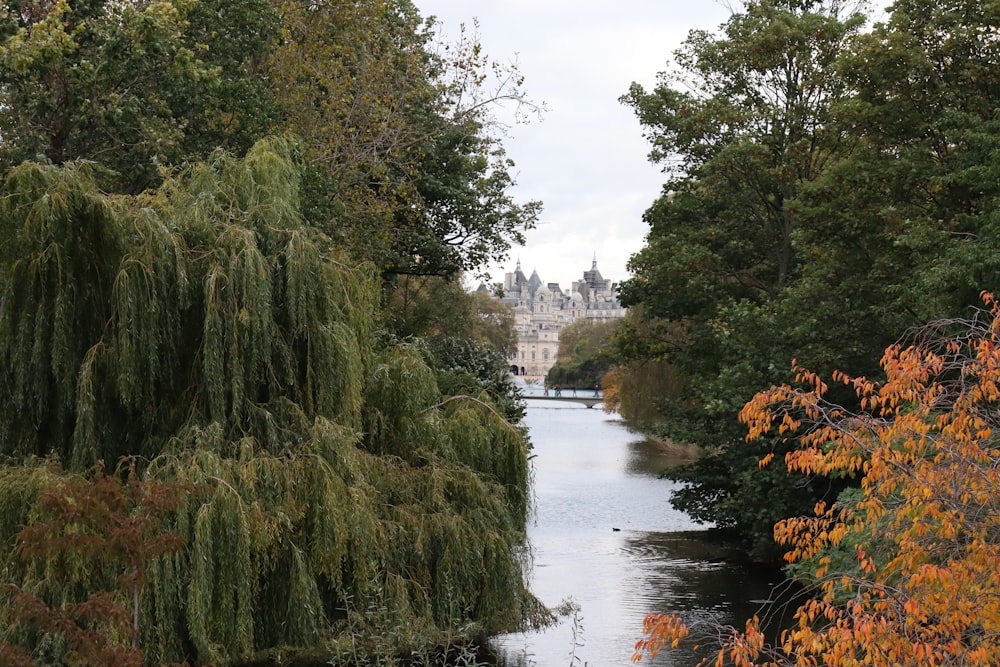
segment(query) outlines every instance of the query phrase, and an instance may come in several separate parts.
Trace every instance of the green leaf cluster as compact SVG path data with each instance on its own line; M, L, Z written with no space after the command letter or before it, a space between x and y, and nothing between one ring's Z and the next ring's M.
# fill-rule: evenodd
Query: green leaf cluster
M252 64L265 56L276 31L276 15L265 0L246 0L234 5L216 0L129 2L57 2L7 2L0 17L0 94L5 112L0 120L0 167L4 172L27 159L43 159L59 164L79 158L100 162L102 186L133 194L160 182L159 168L205 157L217 147L243 152L267 132L276 111L265 80L252 74Z

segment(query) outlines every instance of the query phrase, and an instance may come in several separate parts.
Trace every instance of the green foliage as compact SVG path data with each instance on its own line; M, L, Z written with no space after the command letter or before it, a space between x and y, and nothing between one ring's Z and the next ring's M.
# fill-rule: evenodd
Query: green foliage
M516 348L513 310L484 292L467 293L459 282L435 276L399 276L386 291L386 323L397 337L407 339L419 338L425 350L425 361L434 369L440 393L445 396L466 395L491 403L513 423L519 423L524 414L524 406L519 391L510 380L507 358Z
M720 35L695 30L676 54L677 71L663 75L651 93L635 83L622 100L633 107L653 147L650 158L664 163L671 178L644 217L651 226L647 244L629 263L635 276L622 285L622 301L630 307L641 306L634 321L615 340L624 374L651 362L666 363L675 377L665 392L650 394L662 418L654 429L676 441L695 444L719 455L697 467L669 473L691 485L675 502L703 519L734 528L747 546L770 542L770 523L802 498L811 507L817 488L803 490L799 479L777 476L768 495L776 501L764 518L747 499L758 495L755 459L744 455L743 434L735 415L758 389L786 379L788 362L816 332L805 322L810 304L791 309L789 295L803 272L797 241L803 216L795 204L802 191L823 174L841 144L832 109L850 90L836 70L837 58L863 23L862 16L840 14L840 2L753 1L723 24ZM838 342L824 338L811 351L836 353Z
M510 313L464 292L450 320L432 321L396 300L409 274L455 276L499 257L536 221L538 203L517 204L508 194L514 180L489 108L501 99L527 105L516 70L500 67L498 90L485 89L486 71L494 68L473 37L437 51L431 26L408 0L302 3L295 0L172 0L133 2L7 2L0 18L0 237L0 403L10 416L0 424L0 453L10 465L0 475L0 539L11 584L32 587L41 577L14 566L15 537L25 523L39 526L41 498L93 466L133 456L142 461L142 485L183 483L193 490L160 527L184 539L184 548L143 562L143 581L119 579L114 558L93 578L50 578L51 595L104 604L112 621L120 601L140 590L138 637L147 664L184 660L227 665L244 660L335 659L359 663L474 639L545 619L544 611L525 589L523 567L529 469L519 396L498 370L513 339ZM71 648L73 633L52 624L19 638L20 646L55 663ZM27 461L52 456L69 469L45 475ZM100 641L113 648L125 634L118 629ZM17 607L11 597L0 600L0 614ZM414 333L432 340L399 343Z
M523 233L535 224L540 208L539 202L516 203L510 195L512 165L496 135L490 109L501 100L527 105L517 71L500 71L501 88L487 92L484 87L490 64L473 38L436 50L432 24L424 23L410 0L372 0L360 3L341 0L310 5L293 0L277 0L285 37L274 53L268 73L284 119L282 127L302 138L308 168L306 206L308 218L356 255L373 261L388 279L397 275L435 275L453 277L462 272L481 270L488 262L501 260L512 243L524 243Z
M18 455L45 454L53 450L66 457L74 429L75 395L81 364L88 350L99 340L110 313L110 288L114 271L124 255L124 231L115 222L118 212L115 201L99 195L86 165L63 170L27 164L7 177L0 202L0 226L3 239L3 282L4 306L0 314L1 357L4 377L0 394L13 413L1 424L4 453ZM37 447L39 440L48 443L44 450Z
M786 469L775 467L761 468L758 464L763 457L772 453L779 457L794 448L786 443L776 444L744 444L743 450L723 449L703 454L697 461L664 471L664 477L684 483L683 487L674 491L671 497L671 505L687 514L697 522L708 525L723 537L739 545L756 560L780 563L784 549L773 541L773 528L778 521L797 515L819 498L834 498L847 484L847 480L830 480L820 476L806 478L789 474Z
M295 144L275 139L260 142L241 160L219 152L140 197L101 195L86 165L24 165L8 173L0 200L5 245L1 265L0 354L4 366L0 400L10 415L0 430L0 451L12 461L51 453L78 471L123 455L144 457L142 484L180 484L192 490L161 528L184 539L184 548L153 559L144 570L137 628L147 664L186 660L222 664L303 655L342 658L367 638L366 649L390 655L447 643L451 638L478 639L546 616L524 587L523 556L528 500L527 444L523 433L495 409L487 392L473 397L445 397L423 350L376 334L380 288L371 267L345 265L326 236L302 223ZM7 558L13 558L14 537L25 523L33 524L43 494L77 473L56 473L13 464L0 475L0 531ZM107 561L97 578L47 579L54 596L109 590L113 599L137 588ZM52 631L25 642L32 651L64 641ZM36 569L22 576L7 568L18 586L39 580Z
M662 319L650 320L643 316L643 307L640 305L629 309L609 340L607 354L616 361L616 366L605 378L603 383L606 408L612 406L634 427L654 435L667 435L658 432L663 417L662 410L673 404L684 388L684 377L663 357L661 349L683 334L683 326Z
M240 455L224 458L214 452L225 444L218 429L187 432L176 439L177 454L163 455L151 464L150 475L182 480L205 491L179 514L177 530L189 540L190 548L155 572L146 605L151 621L150 641L169 647L192 641L200 658L222 660L312 647L334 656L359 637L381 637L409 626L421 628L401 650L439 642L464 630L479 636L518 626L536 608L522 587L518 544L526 514L526 456L521 435L501 420L484 421L484 411L447 413L434 409L399 417L399 423L385 425L377 440L359 449L357 433L318 419L300 444L275 455L260 451L250 439L240 443ZM402 456L372 454L370 448L399 449L400 438L393 428L430 435ZM178 627L177 637L162 631Z
M420 167L422 176L415 185L422 205L417 209L401 209L394 226L398 235L393 244L397 257L394 264L389 264L389 273L454 276L460 272L474 272L487 265L505 261L510 244L524 245L524 232L534 227L542 206L537 200L518 205L508 192L516 183L510 171L514 166L497 140L486 136L482 120L464 118L458 121L437 122L441 127L428 129L429 145L422 150L426 154Z
M434 44L433 23L424 22L410 0L304 3L294 0L164 0L136 2L8 2L0 19L0 175L27 159L62 164L76 159L96 162L95 177L105 190L135 194L158 186L165 174L206 158L218 147L240 156L259 140L278 132L298 136L307 169L303 200L306 217L357 258L374 262L381 273L454 276L502 259L512 243L524 243L524 231L536 224L539 202L517 203L511 195L513 163L506 157L491 109L501 100L531 107L516 69L495 67L471 36L448 48ZM485 88L490 68L502 83L496 91Z
M55 1L7 3L0 19L0 94L5 112L0 120L0 173L26 160L41 157L57 164L81 158L101 162L102 185L120 191L135 193L159 183L158 167L204 157L217 146L243 151L264 134L271 120L267 111L273 107L264 80L252 78L248 64L265 56L274 33L274 15L266 1L251 0L237 4L170 0L140 3Z
M484 292L467 292L458 280L431 276L399 276L387 288L385 299L387 325L394 334L401 338L413 336L423 337L458 336L488 345L505 357L516 351L517 339L512 308Z
M363 271L349 271L325 257L329 249L297 218L294 167L280 154L288 148L274 142L260 145L242 162L221 156L166 184L158 193L134 202L98 195L84 165L59 168L28 164L11 172L5 182L1 224L6 239L2 277L6 303L0 318L0 350L7 378L0 397L18 413L3 424L2 452L17 455L54 453L81 468L128 453L156 454L170 434L186 421L219 421L235 439L254 423L263 430L286 397L313 413L357 424L360 417L361 383L359 366L367 357L368 326L377 292ZM192 405L178 411L177 397L186 396Z
M995 113L1000 95L995 67L998 57L992 32L999 14L994 2L971 2L961 8L914 0L895 4L888 22L861 38L839 65L846 80L858 92L838 110L857 147L808 193L812 232L802 240L816 269L809 275L807 298L814 298L822 279L833 276L849 284L848 294L860 293L846 302L851 322L863 327L865 319L893 319L896 334L921 322L957 315L977 302L979 290L994 287L998 278L996 252L998 120Z
M520 391L510 378L508 362L505 356L492 345L461 336L440 336L430 339L431 364L435 368L440 392L444 396L466 395L487 401L496 406L499 412L512 423L516 424L523 420L525 407Z
M996 77L995 2L971 2L959 8L921 0L894 3L888 22L861 34L859 17L836 18L837 2L786 3L770 1L753 2L724 25L721 37L695 32L677 55L681 76L665 77L651 94L635 86L624 99L634 107L653 144L652 158L668 160L672 178L645 217L651 226L648 245L631 260L635 277L623 286L624 303L642 306L643 323L619 339L619 354L635 366L650 358L669 362L685 378L680 391L659 400L663 428L673 437L720 451L705 467L675 473L694 486L678 502L724 525L745 523L748 542L759 543L759 522L749 510L741 517L731 512L756 494L751 457L742 457L735 412L758 390L791 380L786 370L792 358L824 373L837 368L874 377L882 350L920 322L958 316L996 282L996 114L1000 92ZM767 496L794 500L798 481L790 477ZM675 84L690 81L687 93Z

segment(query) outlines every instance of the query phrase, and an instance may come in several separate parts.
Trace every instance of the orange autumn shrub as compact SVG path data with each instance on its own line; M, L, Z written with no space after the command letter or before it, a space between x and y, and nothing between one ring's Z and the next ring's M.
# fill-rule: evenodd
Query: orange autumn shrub
M988 308L969 320L940 322L911 344L890 346L883 355L884 383L834 373L833 381L846 384L857 395L859 411L830 402L827 383L796 364L797 386L777 386L755 396L740 412L750 440L769 432L798 437L800 447L784 457L788 469L810 475L861 475L861 489L831 506L817 505L814 516L790 518L775 525L775 538L789 548L785 559L794 564L808 563L814 593L796 610L795 621L774 644L765 642L756 618L748 622L745 631L726 631L711 664L787 666L1000 666L1000 443L996 431L1000 426L1000 307L990 294L982 295ZM636 661L680 640L689 630L675 616L655 614L646 619L645 638L636 645Z

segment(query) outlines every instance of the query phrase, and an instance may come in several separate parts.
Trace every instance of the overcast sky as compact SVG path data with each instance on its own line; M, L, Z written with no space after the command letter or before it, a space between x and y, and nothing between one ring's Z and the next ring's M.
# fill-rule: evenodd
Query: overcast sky
M647 160L648 147L632 109L617 101L634 80L650 90L675 50L692 29L716 30L730 16L730 0L414 0L423 16L437 16L444 36L454 41L463 22L471 31L474 18L479 20L479 36L485 52L496 60L517 60L529 96L548 105L543 120L513 127L504 145L516 165L517 186L513 193L519 201L542 200L544 207L538 227L528 233L526 246L513 248L508 264L490 268L496 282L502 281L504 272L512 270L518 257L526 274L536 269L544 282L558 282L565 288L589 269L595 255L603 276L617 281L627 278L626 267L629 257L642 247L647 229L641 215L658 195L665 176Z

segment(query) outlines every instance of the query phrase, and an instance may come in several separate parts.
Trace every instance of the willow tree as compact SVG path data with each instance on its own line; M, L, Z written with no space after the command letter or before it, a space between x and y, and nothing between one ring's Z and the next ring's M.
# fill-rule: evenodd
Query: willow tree
M18 558L17 529L34 518L40 492L101 462L139 456L146 480L179 483L191 490L163 526L184 538L184 548L150 562L137 625L147 663L191 660L227 664L293 654L358 660L360 650L383 653L426 649L456 636L470 639L517 627L531 619L538 606L524 588L521 557L527 508L527 452L522 432L503 419L485 397L445 397L419 352L403 345L376 345L378 282L372 269L337 258L327 238L301 221L295 148L289 141L261 141L242 160L218 153L142 197L106 196L96 189L90 164L21 165L6 177L0 199L0 232L5 240L0 261L0 402L8 416L0 426L0 451L9 461L0 472L0 534L11 581L50 604L70 604L92 586L113 590L115 573L86 562L26 561ZM43 660L59 661L58 639L9 623L3 639L20 644ZM38 474L45 457L62 461L68 472Z

